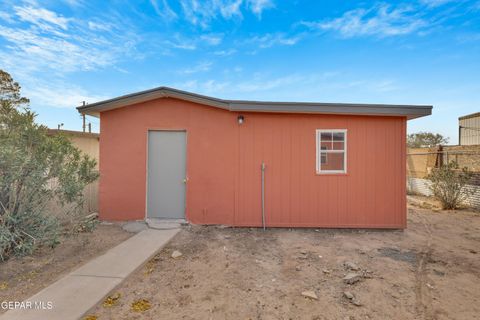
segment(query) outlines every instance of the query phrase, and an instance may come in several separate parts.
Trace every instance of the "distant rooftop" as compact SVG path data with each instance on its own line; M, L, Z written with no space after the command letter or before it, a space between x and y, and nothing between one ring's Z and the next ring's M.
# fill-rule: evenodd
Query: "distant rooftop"
M48 133L49 135L62 134L73 136L86 137L99 138L99 134L97 133L90 132L76 131L71 130L55 129L48 129Z
M475 112L477 113L474 113L462 116L457 119L462 120L463 120L467 119L472 118L480 117L480 112Z

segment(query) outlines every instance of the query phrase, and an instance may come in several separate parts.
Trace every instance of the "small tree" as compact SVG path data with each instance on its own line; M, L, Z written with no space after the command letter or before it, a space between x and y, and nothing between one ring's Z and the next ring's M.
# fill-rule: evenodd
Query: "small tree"
M465 187L472 178L472 172L465 167L460 170L456 162L450 162L450 163L443 165L439 168L434 169L427 177L431 182L429 187L436 199L440 201L443 209L450 210L455 209L461 205L465 199L472 195L476 191L473 189Z
M434 147L438 145L443 145L448 143L449 139L444 137L440 134L436 134L429 132L420 132L407 135L407 143L408 147L413 148L430 147Z
M97 179L98 175L95 169L95 160L88 157L75 148L67 137L62 135L48 136L46 127L35 123L36 114L27 107L28 99L20 97L20 86L14 82L8 73L0 70L0 260L5 260L11 255L32 253L39 245L54 245L58 240L58 235L61 230L58 222L54 215L48 212L48 205L53 201L58 201L64 209L64 213L71 213L82 207L83 199L83 191L85 186Z

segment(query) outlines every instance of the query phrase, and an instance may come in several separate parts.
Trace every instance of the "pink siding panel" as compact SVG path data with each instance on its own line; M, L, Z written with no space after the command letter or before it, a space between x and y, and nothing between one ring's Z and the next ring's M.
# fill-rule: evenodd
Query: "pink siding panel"
M236 113L169 98L165 98L101 113L100 162L100 214L102 219L113 220L141 219L145 217L147 137L148 129L166 129L187 130L187 167L186 218L194 224L224 224L242 226L261 226L261 162L266 162L266 226L285 227L341 227L402 228L406 226L405 165L405 150L406 118L395 117L243 113L246 122L238 126ZM347 129L347 174L316 174L316 129Z

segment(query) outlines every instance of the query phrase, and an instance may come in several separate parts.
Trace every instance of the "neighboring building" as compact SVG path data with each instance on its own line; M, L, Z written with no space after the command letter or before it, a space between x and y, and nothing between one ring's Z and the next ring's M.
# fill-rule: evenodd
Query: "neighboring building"
M48 132L49 134L53 135L61 133L69 137L73 144L74 145L83 152L96 160L98 165L99 159L99 134L86 132L65 130L49 129ZM98 212L98 181L95 181L87 186L84 193L85 199L84 209L86 213Z
M52 135L61 133L69 137L73 144L83 152L87 154L98 162L99 158L99 140L100 134L96 133L77 131L58 129L48 129L48 133Z
M475 113L459 117L459 145L480 145L480 112Z
M218 99L164 87L160 87L84 106L78 108L80 113L100 117L100 218L106 220L128 220L152 218L184 218L193 224L222 224L236 226L254 226L283 227L376 228L406 228L406 120L431 115L431 106L358 104L241 101ZM265 169L262 184L262 163Z

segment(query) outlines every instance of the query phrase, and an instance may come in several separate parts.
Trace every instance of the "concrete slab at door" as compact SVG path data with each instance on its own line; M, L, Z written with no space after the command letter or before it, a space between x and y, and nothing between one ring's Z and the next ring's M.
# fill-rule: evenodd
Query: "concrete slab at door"
M186 162L186 131L148 131L148 150L147 205L147 218L183 219L185 216L185 196Z

